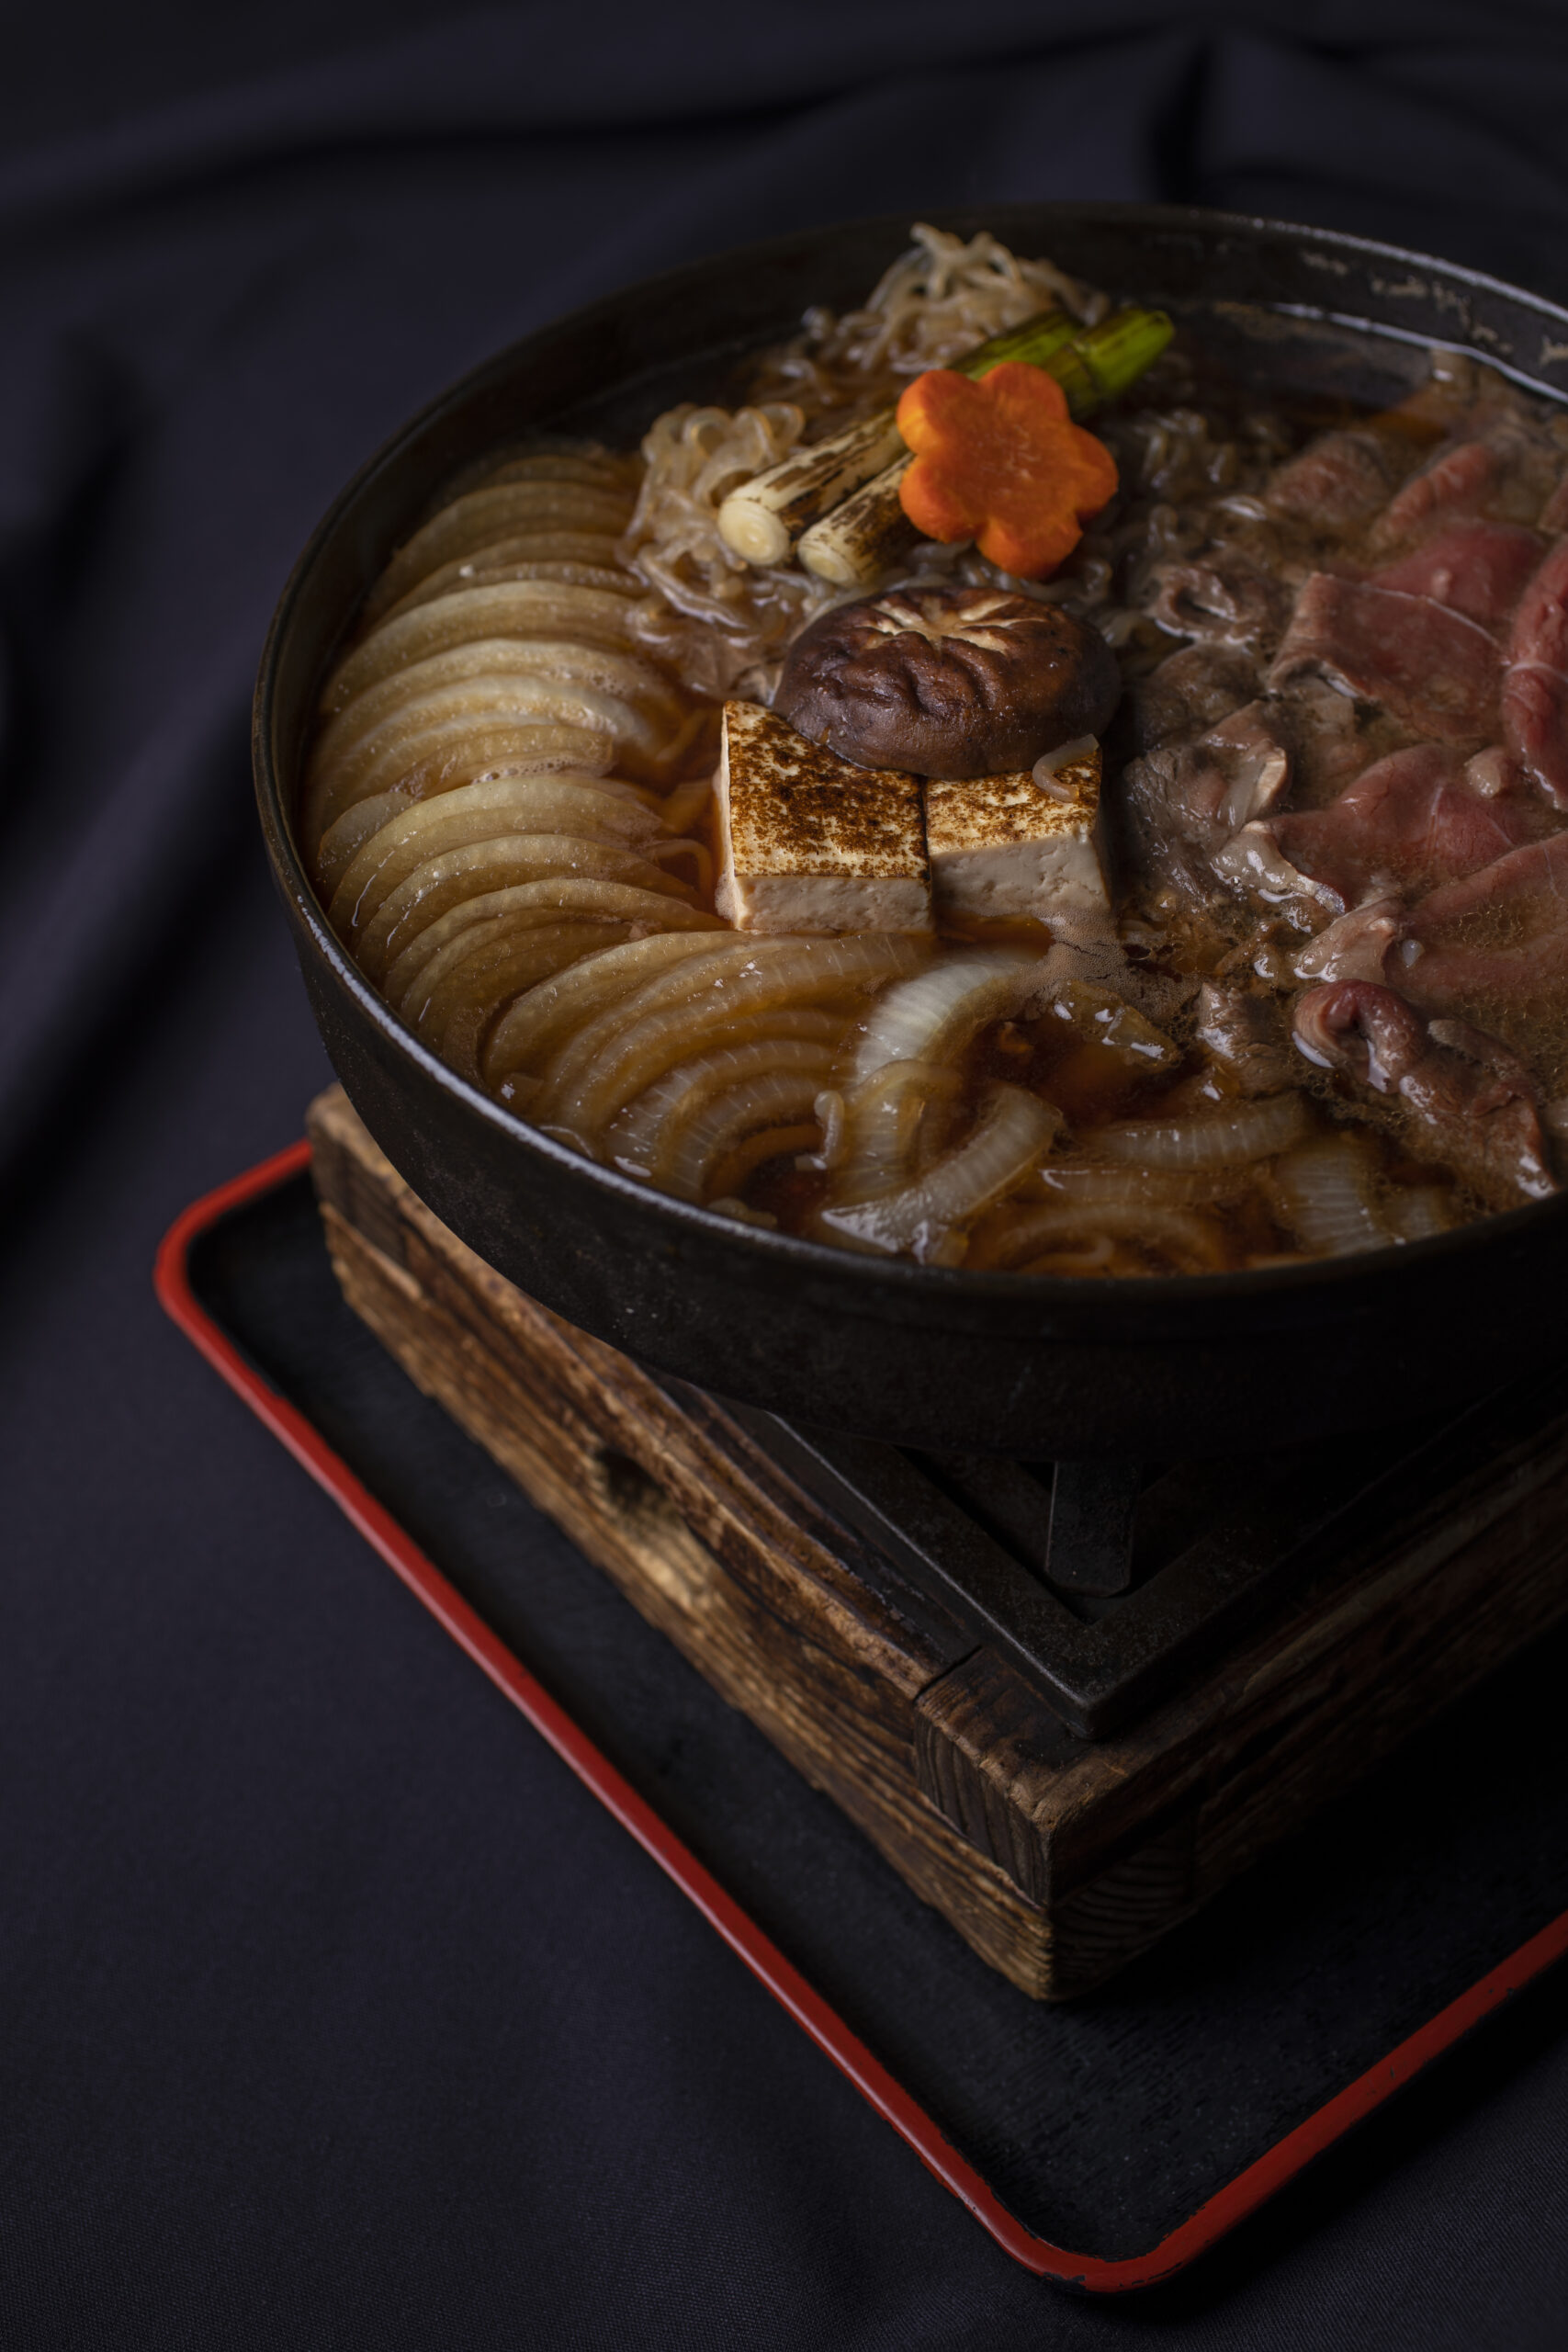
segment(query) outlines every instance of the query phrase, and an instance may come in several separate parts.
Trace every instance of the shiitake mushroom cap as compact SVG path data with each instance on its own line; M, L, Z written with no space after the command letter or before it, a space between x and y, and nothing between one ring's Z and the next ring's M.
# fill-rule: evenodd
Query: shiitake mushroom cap
M802 633L789 651L773 707L799 733L858 764L948 780L1019 771L1072 738L1103 733L1121 693L1115 658L1100 635L1057 607L1012 592L969 586L902 589L831 609Z

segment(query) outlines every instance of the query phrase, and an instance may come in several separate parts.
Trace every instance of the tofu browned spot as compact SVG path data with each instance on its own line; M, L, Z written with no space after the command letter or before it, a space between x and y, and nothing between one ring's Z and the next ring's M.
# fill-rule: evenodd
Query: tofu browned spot
M1052 756L1050 767L1043 761L1035 770L955 781L929 781L926 786L926 835L937 916L970 920L1027 917L1049 923L1102 923L1109 916L1109 899L1093 835L1099 803L1100 763L1099 744L1084 737Z
M723 842L716 906L720 915L744 932L819 933L926 931L932 922L919 781L908 775L856 767L797 734L784 720L751 703L727 703L716 793Z

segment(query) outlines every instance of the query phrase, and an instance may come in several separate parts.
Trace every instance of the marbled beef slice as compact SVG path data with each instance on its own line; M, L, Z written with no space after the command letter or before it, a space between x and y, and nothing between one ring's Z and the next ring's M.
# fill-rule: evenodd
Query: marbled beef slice
M1540 838L1551 829L1553 820L1536 797L1523 792L1485 797L1472 787L1462 754L1452 747L1427 742L1402 750L1372 764L1327 808L1283 814L1269 820L1269 830L1291 864L1317 884L1328 886L1346 908L1390 891L1410 897L1478 871L1526 842Z
M1461 523L1425 542L1416 552L1371 574L1373 586L1428 598L1464 616L1490 630L1499 629L1513 611L1540 560L1542 542L1535 531L1517 526L1475 521Z
M1411 595L1318 572L1305 582L1270 675L1270 684L1283 685L1305 673L1317 672L1349 695L1376 701L1420 737L1443 742L1482 744L1495 733L1498 680L1497 649L1489 634L1476 623L1420 595Z
M1501 699L1502 734L1507 747L1559 808L1568 808L1568 536L1556 541L1526 587L1516 612L1506 649Z

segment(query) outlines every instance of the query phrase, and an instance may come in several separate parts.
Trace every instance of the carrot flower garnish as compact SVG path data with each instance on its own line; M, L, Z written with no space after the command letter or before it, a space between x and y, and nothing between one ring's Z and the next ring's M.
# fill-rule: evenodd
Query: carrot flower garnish
M897 407L897 426L915 457L899 483L900 504L911 523L926 537L944 543L974 537L983 557L1018 578L1042 578L1063 561L1081 537L1083 522L1103 509L1119 486L1116 463L1101 441L1071 421L1063 386L1038 366L1010 360L976 381L946 368L925 371L906 389Z

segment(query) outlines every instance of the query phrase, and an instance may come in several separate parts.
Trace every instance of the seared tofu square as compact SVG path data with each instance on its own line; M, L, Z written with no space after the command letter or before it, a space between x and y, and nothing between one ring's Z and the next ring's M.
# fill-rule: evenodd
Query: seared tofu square
M798 734L784 720L750 702L727 703L716 794L722 839L716 906L720 915L744 932L819 933L926 931L932 923L919 785L910 775L855 767Z
M1060 924L1104 922L1109 910L1108 894L1094 838L1100 782L1100 748L1094 738L1082 738L1027 771L955 781L930 780L925 788L926 833L933 897L939 917L992 920L1023 917Z

